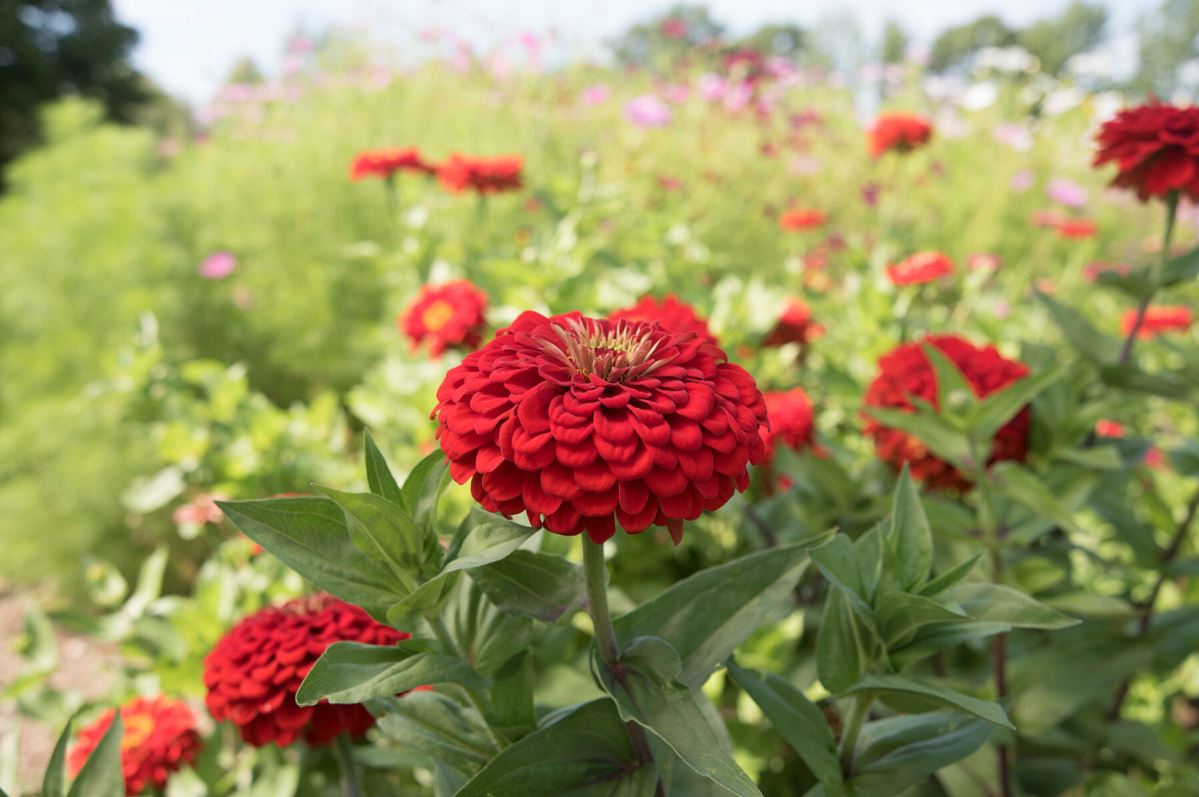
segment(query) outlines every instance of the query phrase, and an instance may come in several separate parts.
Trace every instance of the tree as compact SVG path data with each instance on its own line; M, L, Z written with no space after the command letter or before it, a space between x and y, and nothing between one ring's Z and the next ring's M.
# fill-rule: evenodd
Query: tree
M934 41L930 53L929 67L934 71L944 71L961 65L978 50L987 47L1004 47L1015 43L1017 34L995 15L985 15L969 23L944 30Z
M37 109L46 102L73 93L101 100L108 117L119 122L131 122L139 106L149 98L145 83L126 58L138 39L138 32L115 19L109 0L0 0L0 168L37 139L38 125Z
M882 49L882 62L886 64L894 64L902 62L906 54L909 44L909 36L906 30L895 20L891 19L887 21L884 29Z
M1017 44L1039 59L1043 71L1052 74L1058 74L1072 56L1092 49L1103 39L1108 18L1108 11L1102 6L1089 4L1080 0L1074 0L1060 15L1037 22L1017 34Z
M1163 97L1170 97L1182 87L1180 66L1199 57L1199 0L1164 0L1159 10L1142 15L1137 26L1139 61L1138 69L1129 87L1141 94L1153 93Z
M687 55L696 48L715 43L725 32L725 26L713 18L707 8L701 5L679 4L664 13L647 21L633 25L613 43L613 50L618 60L623 64L633 66L664 66Z
M736 50L752 50L767 56L796 57L805 49L807 42L807 34L802 28L789 24L765 24L749 35L737 41L733 46Z

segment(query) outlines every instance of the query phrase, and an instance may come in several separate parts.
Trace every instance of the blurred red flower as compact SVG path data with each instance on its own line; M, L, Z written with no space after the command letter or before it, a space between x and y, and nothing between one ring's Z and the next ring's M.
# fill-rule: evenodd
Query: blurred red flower
M915 411L909 397L914 396L938 406L936 376L919 341L898 346L879 360L879 373L867 388L864 400L865 406ZM913 477L922 480L931 487L966 489L970 483L955 467L933 454L918 440L899 430L886 426L867 415L864 432L873 438L878 456L898 469L905 463L909 464ZM977 347L963 338L952 335L936 335L923 338L942 352L955 364L978 397L984 397L1028 375L1028 368L1022 363L1006 359L992 346ZM1022 460L1026 457L1030 416L1029 409L1025 407L997 432L992 444L989 462L1004 460Z
M666 37L672 39L681 39L687 35L687 26L685 21L676 17L671 17L661 22L660 27L661 33Z
M1143 319L1136 333L1138 339L1150 339L1167 332L1186 332L1193 324L1193 314L1189 307L1179 305L1172 306L1152 306L1147 308ZM1137 317L1137 310L1128 310L1121 319L1121 332L1126 336L1132 333Z
M879 157L889 151L906 153L926 144L932 139L933 129L931 122L925 117L915 114L896 112L887 112L879 115L868 132L868 144L869 152L872 157Z
M886 275L892 283L898 286L926 284L951 275L955 268L953 260L946 255L936 251L925 251L910 256L900 262L886 266Z
M482 340L482 334L486 326L485 312L488 302L488 296L469 280L455 280L443 284L423 286L413 301L397 318L399 328L410 340L414 350L427 341L430 355L438 358L447 348L458 347L477 348Z
M823 327L813 322L811 310L803 300L793 298L789 300L776 324L767 334L761 344L765 347L780 347L789 343L808 344L823 332Z
M1133 190L1142 201L1175 193L1184 194L1199 201L1199 106L1178 107L1157 102L1123 110L1101 127L1096 138L1098 149L1094 161L1096 167L1115 162L1118 171L1112 185Z
M295 703L296 693L308 671L329 645L345 640L377 645L393 645L411 636L375 622L364 610L326 594L317 594L257 611L233 627L205 658L203 677L207 690L206 705L216 721L228 720L238 727L243 740L257 748L272 743L282 747L292 744L302 735L310 745L327 745L342 733L358 738L374 725L374 717L361 705L333 705L322 701L315 706L301 707Z
M1084 219L1067 219L1059 222L1056 226L1057 233L1060 238L1068 240L1081 240L1093 237L1097 231L1097 227L1094 222Z
M769 431L763 430L763 435L766 445L766 461L773 459L776 444L781 444L796 451L814 446L813 408L809 398L803 389L798 387L784 391L768 391L763 394L769 422Z
M406 171L429 175L438 171L436 166L424 160L419 150L415 148L388 148L365 151L355 156L350 169L350 178L356 182L368 178L390 179L397 171Z
M827 216L823 211L812 209L791 208L784 211L780 214L779 221L780 228L785 231L802 231L822 227L827 223Z
M522 178L523 162L520 156L512 155L490 158L472 157L454 153L437 169L438 178L443 187L454 193L473 191L479 194L491 194L520 189L523 185Z
M1108 419L1099 419L1095 425L1094 430L1096 437L1109 438L1121 438L1125 436L1125 429L1122 424L1116 421Z
M450 462L450 475L459 483L471 482L472 495L487 510L510 516L525 511L532 526L571 536L584 530L599 543L614 535L616 521L631 534L655 524L666 527L677 544L681 540L684 521L718 508L750 483L746 466L762 462L765 451L760 431L767 423L764 401L752 377L715 345L693 333L674 333L658 324L590 319L576 312L547 318L530 310L448 373L437 394L438 439Z
M697 313L692 306L680 300L674 294L668 294L660 300L650 295L643 296L632 306L615 310L608 315L608 321L632 321L657 322L669 331L677 333L693 333L710 343L717 344L718 340L711 332L705 319Z
M194 713L184 702L161 696L148 698L136 698L120 708L123 730L120 757L126 795L136 795L148 790L159 791L164 788L171 773L193 763L201 747L201 740L196 730ZM108 731L115 716L115 710L110 709L79 732L76 744L68 756L68 771L73 778L77 775Z

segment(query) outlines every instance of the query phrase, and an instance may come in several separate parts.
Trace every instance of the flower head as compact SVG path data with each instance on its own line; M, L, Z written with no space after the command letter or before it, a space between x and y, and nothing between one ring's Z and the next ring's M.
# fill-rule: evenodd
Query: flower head
M454 153L438 168L437 175L442 186L451 192L458 193L473 191L479 194L491 194L520 189L523 185L522 178L523 162L520 156L512 155L489 158L471 157Z
M675 333L658 324L590 319L577 313L550 317L526 311L490 342L449 371L437 394L438 441L450 460L450 475L459 483L470 482L473 496L485 509L511 516L524 511L534 527L569 536L585 531L598 543L614 535L616 521L631 534L655 524L667 527L676 543L682 538L683 522L720 507L749 483L747 466L761 462L765 451L759 429L767 424L765 405L752 377L715 345L693 333Z
M351 162L350 175L351 180L358 181L369 178L387 179L392 177L396 172L405 171L428 175L436 173L437 167L424 159L417 148L385 148L360 152Z
M1137 338L1142 339L1154 338L1165 332L1186 332L1193 324L1193 314L1189 307L1181 305L1173 306L1151 306L1146 309L1143 319L1136 333ZM1126 336L1131 333L1136 323L1137 310L1128 310L1121 319L1121 332Z
M636 125L643 128L655 128L664 127L670 123L673 117L673 112L663 101L653 94L644 94L630 100L624 107L624 112L627 119Z
M1079 208L1085 205L1087 201L1087 194L1086 189L1074 182L1063 178L1051 179L1046 188L1046 193L1052 201L1068 207Z
M136 795L152 789L158 791L164 788L170 775L193 762L201 747L201 741L195 726L195 718L190 708L182 701L159 696L148 698L136 698L120 708L123 732L120 748L121 767L127 795ZM72 777L77 775L108 731L115 717L115 711L110 709L79 732L76 744L68 756L68 769Z
M458 347L477 348L482 340L482 333L486 326L485 312L488 302L487 295L468 280L456 280L438 285L424 285L416 297L397 319L399 327L410 340L414 349L427 341L430 354L434 357L440 356L447 348Z
M776 445L780 444L797 451L814 446L813 408L809 398L803 389L798 387L784 391L768 391L763 394L769 421L769 431L763 433L767 449L766 460L773 458Z
M797 343L802 346L808 344L823 331L822 327L814 323L810 307L802 300L793 298L789 300L775 325L767 334L761 343L765 347L780 347L789 343Z
M863 403L868 407L895 408L907 411L915 410L910 397L918 397L938 408L936 375L919 341L898 346L879 360L879 373L867 388ZM1028 374L1028 368L1019 362L1006 359L992 346L977 347L963 338L952 335L927 336L924 341L936 347L959 369L977 397L983 398ZM878 456L898 469L905 463L909 464L913 476L924 481L931 487L969 487L969 482L954 466L933 454L917 439L867 416L864 432L873 438ZM1025 406L997 432L992 442L989 462L1004 460L1023 460L1027 452L1030 412Z
M889 151L907 153L929 142L933 133L932 123L923 116L906 113L892 112L880 114L868 132L868 148L872 157L878 157Z
M954 262L948 256L936 251L925 251L910 256L900 262L886 266L887 277L895 285L899 286L927 284L948 276L954 272Z
M1059 237L1065 240L1084 240L1093 237L1096 233L1098 228L1094 222L1084 219L1066 219L1054 226Z
M1199 106L1179 107L1165 104L1154 103L1123 110L1103 125L1096 137L1098 148L1094 161L1096 167L1110 162L1116 165L1117 173L1112 185L1133 190L1142 201L1175 193L1184 194L1194 200L1199 200Z
M821 227L827 223L827 216L823 211L812 209L790 208L781 213L779 219L780 228L785 231L802 231Z
M314 706L300 707L295 702L296 693L311 667L329 645L345 640L378 645L393 645L411 636L375 622L364 610L325 594L317 594L260 610L242 620L221 639L205 659L203 678L207 690L206 705L217 721L229 720L238 727L243 741L259 747L272 743L287 747L302 735L312 745L326 745L342 732L357 738L374 725L374 718L361 705L333 705L323 701Z
M669 331L677 333L694 333L708 343L718 344L716 337L712 334L705 319L697 313L692 306L680 300L674 294L668 294L660 300L650 295L644 296L630 307L618 309L607 315L610 322L628 321L641 321L660 324Z
M236 269L238 261L235 255L227 251L218 251L208 255L201 264L198 271L200 276L206 279L215 280L223 279L231 274Z

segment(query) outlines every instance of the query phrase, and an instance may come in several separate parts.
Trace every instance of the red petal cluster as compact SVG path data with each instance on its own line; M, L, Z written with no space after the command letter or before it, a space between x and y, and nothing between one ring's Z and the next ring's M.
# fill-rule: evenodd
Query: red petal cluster
M241 621L222 638L205 659L203 677L207 690L206 705L217 721L229 720L238 727L243 740L254 746L293 744L302 734L310 745L328 745L341 733L358 738L374 725L374 718L360 705L333 705L323 702L306 708L296 705L295 694L311 667L329 645L345 640L377 645L393 645L411 636L375 622L365 611L326 594L318 594L255 612Z
M915 254L899 262L886 267L886 275L893 284L901 286L927 284L952 274L956 268L953 260L946 255L936 251L928 251Z
M674 294L668 294L660 300L652 296L644 296L632 306L615 310L607 316L609 321L632 321L657 322L671 332L680 333L692 332L709 343L718 344L718 340L711 332L705 319L697 313L691 305L678 299Z
M786 391L770 391L763 393L769 421L769 431L763 433L767 449L766 460L773 459L776 444L780 443L794 450L800 450L814 445L813 409L810 399L802 388L797 387Z
M914 396L938 406L936 376L919 341L898 346L879 360L879 374L866 389L865 406L914 410L909 397ZM978 397L984 397L1027 375L1029 370L1022 363L1006 359L992 346L978 347L957 335L928 336L924 340L944 353L959 369ZM924 481L931 487L967 488L970 484L952 465L938 458L916 439L899 430L887 427L866 415L865 432L873 437L877 455L897 468L908 462L913 476ZM1026 406L997 432L992 444L990 462L1002 460L1022 460L1026 457L1030 415Z
M1199 200L1199 106L1180 107L1155 103L1126 109L1104 124L1097 135L1098 150L1093 163L1098 167L1110 162L1116 164L1118 171L1112 185L1134 190L1143 202L1151 197L1163 197L1175 192L1189 196L1193 200Z
M522 185L523 162L521 157L513 155L490 158L472 157L454 153L437 170L438 179L443 187L455 193L473 191L479 194L491 194L520 189Z
M720 507L737 491L748 487L747 465L763 461L765 449L760 430L767 424L765 405L752 377L715 345L693 333L675 333L658 324L590 319L576 313L550 317L526 311L490 342L449 371L437 394L438 439L450 462L450 473L459 484L470 481L473 496L485 509L511 516L524 511L534 527L569 536L586 530L596 543L611 538L618 523L631 534L655 524L667 527L676 543L682 538L683 522Z
M1093 237L1096 233L1098 228L1094 222L1084 219L1067 219L1055 225L1056 230L1059 237L1066 240L1083 240Z
M868 144L869 152L872 157L878 157L889 151L906 153L927 143L932 138L933 128L931 122L925 117L915 114L893 112L880 114L868 132Z
M193 763L201 747L201 741L195 726L195 718L190 708L182 701L159 696L148 698L136 698L120 708L124 734L121 741L121 767L127 795L136 795L148 790L161 791L171 774ZM77 775L101 741L113 722L115 711L110 709L79 732L76 744L68 756L68 769L72 777Z
M767 334L762 343L766 347L780 347L789 343L798 343L802 346L809 343L823 332L823 328L813 322L811 310L806 303L798 299L790 299L786 305L782 314L774 327Z
M1186 332L1191 326L1195 317L1189 307L1181 305L1155 306L1148 307L1136 334L1139 339L1150 339L1167 332ZM1137 311L1129 309L1121 319L1121 331L1126 336L1131 333L1136 322Z
M430 354L435 357L439 356L448 348L461 346L473 349L479 346L487 322L484 315L488 302L487 295L468 280L458 280L436 285L424 285L417 296L397 320L399 328L410 340L414 349L427 341Z
M823 211L812 209L790 208L781 213L779 219L780 228L784 231L800 231L818 228L824 226L827 222L827 215Z
M398 171L408 171L423 174L434 174L437 170L436 166L424 160L419 150L415 148L387 148L360 152L351 163L350 176L352 180L359 181L368 178L389 178Z

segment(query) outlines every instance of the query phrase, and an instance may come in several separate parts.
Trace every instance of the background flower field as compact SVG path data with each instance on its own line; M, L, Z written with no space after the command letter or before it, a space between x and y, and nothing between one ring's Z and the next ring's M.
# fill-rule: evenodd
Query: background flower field
M339 771L329 750L247 746L204 712L204 657L244 615L307 593L309 584L216 504L331 489L378 492L362 463L367 431L399 484L436 450L438 386L471 346L436 351L405 337L405 312L425 287L465 279L486 297L484 342L527 310L604 318L646 296L674 296L704 319L722 349L768 393L802 388L810 402L812 430L777 443L748 490L688 524L681 545L660 525L607 543L612 611L621 616L689 577L773 549L798 552L832 528L849 549L913 494L876 450L863 400L885 354L927 335L954 334L1022 363L1046 384L1031 400L1025 462L995 469L1001 532L985 537L986 515L968 480L921 495L932 545L911 593L980 553L963 586L995 582L1029 598L1037 619L1009 623L1007 693L995 694L991 635L969 635L928 657L892 654L879 678L915 675L992 706L1015 727L965 731L940 694L936 738L959 740L924 770L881 769L844 793L935 795L1182 795L1199 793L1199 616L1194 519L1199 471L1199 334L1193 326L1199 211L1183 198L1168 251L1161 251L1167 204L1108 187L1115 169L1093 167L1098 126L1139 98L994 59L951 81L908 59L885 65L865 87L822 65L700 48L664 67L621 68L576 62L540 71L521 61L510 69L461 51L395 71L370 44L332 36L319 47L296 46L287 74L223 88L198 135L107 122L98 104L74 97L45 108L42 144L8 165L0 216L0 582L26 610L15 671L1 675L0 786L14 790L39 736L139 695L169 695L195 707L203 746L165 794L338 794ZM799 691L841 735L856 680L829 684L830 650L818 650L839 572L826 550L736 648L736 661L693 686L742 774L765 795L838 794L787 728L759 687ZM587 652L594 632L578 582L557 611L504 630L493 677L519 654L533 673L536 719L605 693ZM382 147L411 147L437 163L457 154L520 157L521 187L485 195L456 191L418 170L351 180L354 157ZM357 750L367 794L454 794L477 769L464 764L451 776L383 719L377 743ZM871 155L867 130L880 109L921 114L933 127L927 144ZM1122 319L1147 296L1184 312L1181 328L1137 339L1133 357L1113 356L1130 334ZM427 533L444 541L475 511L470 487L449 485ZM930 716L927 693L880 699L870 724ZM581 562L584 539L543 533L522 539L523 551ZM65 656L96 657L105 688L55 682ZM949 262L936 278L896 278L895 264L932 251ZM682 767L673 795L743 793ZM1015 785L997 790L996 748L1013 751ZM410 695L420 707L459 694L442 687ZM805 330L803 341L776 331L789 309ZM27 763L20 784L37 794Z

